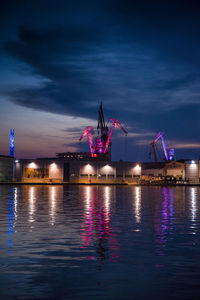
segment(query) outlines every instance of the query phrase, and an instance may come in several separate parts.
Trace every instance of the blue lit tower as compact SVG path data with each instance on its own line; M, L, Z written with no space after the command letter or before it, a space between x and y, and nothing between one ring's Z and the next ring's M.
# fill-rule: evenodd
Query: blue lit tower
M13 157L15 156L14 143L14 129L10 129L10 156Z

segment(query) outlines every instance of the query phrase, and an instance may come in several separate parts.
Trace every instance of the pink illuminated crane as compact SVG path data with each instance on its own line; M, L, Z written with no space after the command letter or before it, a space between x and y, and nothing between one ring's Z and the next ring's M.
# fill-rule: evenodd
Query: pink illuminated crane
M159 132L152 143L150 145L149 158L151 158L152 151L153 153L155 162L157 162L158 161L156 152L157 150L156 145L156 143L160 138L162 142L163 152L164 150L165 159L166 161L173 160L174 160L174 150L173 148L169 149L169 152L167 149L166 144L164 138L165 131L161 131L163 132Z
M104 117L102 107L102 103L100 103L99 113L98 126L97 125L98 134L96 138L95 139L95 143L94 143L91 135L91 131L94 129L91 127L86 127L82 135L79 140L81 141L87 134L88 138L90 148L91 156L92 157L97 157L103 155L105 155L110 152L108 149L109 147L114 128L117 126L127 135L127 131L125 130L117 119L110 118L108 122L112 122L112 126L109 133L108 125L109 124L105 125Z
M79 140L81 141L87 134L88 138L90 148L91 156L92 157L94 157L95 148L93 142L92 138L91 133L90 131L94 129L91 127L86 127L85 130L84 130L82 135Z
M110 132L106 141L105 146L103 152L105 154L109 145L112 135L114 129L116 125L127 135L128 134L126 130L122 127L121 123L116 119L110 118L109 121L113 122Z

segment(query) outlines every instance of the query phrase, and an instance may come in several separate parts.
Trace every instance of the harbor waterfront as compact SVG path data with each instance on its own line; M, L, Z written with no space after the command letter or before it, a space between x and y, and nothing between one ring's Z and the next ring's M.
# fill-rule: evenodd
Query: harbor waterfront
M34 159L30 158L26 159L16 159L15 154L14 129L10 129L10 156L0 155L0 183L38 184L116 184L121 185L152 184L167 185L165 184L192 185L200 185L200 160L184 159L177 160L175 154L175 149L167 146L165 141L166 137L165 131L160 131L156 136L150 145L149 158L150 160L153 153L154 162L128 161L118 160L120 161L112 161L111 140L114 128L117 127L127 136L128 133L117 119L111 118L105 123L102 105L102 101L99 107L97 129L96 136L94 132L93 127L89 126L85 128L79 140L80 141L87 136L88 138L90 152L59 152L53 157L43 157ZM160 161L158 159L159 152L156 145L160 139L165 157ZM108 125L109 123L113 124L109 129Z
M5 300L10 299L126 299L199 299L200 289L200 263L199 259L200 245L199 239L200 227L200 187L96 186L72 186L58 185L52 186L0 185L0 192L0 298Z
M57 1L53 0L33 1L14 1L1 1L0 59L1 63L0 101L0 300L200 300L200 294L200 113L200 1L143 1L93 0Z
M196 185L200 184L200 161L188 160L183 161L149 162L128 162L120 161L116 162L112 161L96 160L81 160L76 153L71 153L72 157L62 157L31 159L14 159L8 156L0 156L0 183L12 183L12 182L28 184L60 184L64 183L73 184L152 184L176 184L187 185L189 184Z

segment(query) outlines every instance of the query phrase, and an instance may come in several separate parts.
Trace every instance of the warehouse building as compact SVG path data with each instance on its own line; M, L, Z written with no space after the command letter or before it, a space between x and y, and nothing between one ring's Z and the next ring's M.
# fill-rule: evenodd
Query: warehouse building
M59 157L34 159L27 159L15 160L12 157L0 155L0 182L17 181L27 183L61 183L65 182L72 183L121 183L133 184L145 181L150 182L167 180L178 181L182 181L193 184L200 184L200 161L189 160L182 162L173 161L169 162L145 163L125 162L121 161L117 162L105 161L85 160L81 157L80 159Z
M171 161L172 162L167 162L164 169L165 177L172 178L174 178L176 180L185 180L185 171L184 164L183 162Z
M12 180L13 176L13 160L14 160L13 158L8 156L0 155L0 182L7 182Z
M184 165L185 167L185 177L186 181L188 181L190 183L195 183L193 184L200 183L200 161L189 160L191 161L186 161Z
M64 182L79 183L126 183L138 183L141 175L141 168L140 164L132 162L121 162L87 161L83 161L69 160L57 158L42 158L44 159L26 160L28 159L18 160L16 164L16 169L15 176L19 181L28 182L44 182L60 183Z
M162 162L157 162L155 163L142 163L142 176L149 178L152 177L161 177L161 178L165 176L165 167L166 163Z

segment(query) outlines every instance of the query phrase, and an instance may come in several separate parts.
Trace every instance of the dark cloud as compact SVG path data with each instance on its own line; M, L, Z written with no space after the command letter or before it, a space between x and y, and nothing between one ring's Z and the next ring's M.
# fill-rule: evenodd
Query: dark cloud
M81 126L79 127L72 127L64 129L63 130L64 132L72 134L80 134L80 131L83 131L85 128L85 126Z

